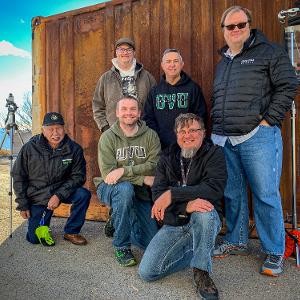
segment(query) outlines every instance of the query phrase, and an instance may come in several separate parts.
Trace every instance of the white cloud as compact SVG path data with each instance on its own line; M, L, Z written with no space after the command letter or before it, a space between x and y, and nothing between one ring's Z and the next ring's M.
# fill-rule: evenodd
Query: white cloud
M31 91L32 82L31 77L31 72L24 72L26 73L15 74L15 76L12 76L5 79L0 80L0 112L2 112L6 113L7 109L5 105L6 105L6 98L8 98L9 93L12 93L14 97L15 102L20 106L22 104L23 100L24 93Z
M12 44L11 43L4 40L3 39L0 43L0 56L16 56L26 58L31 58L31 54L29 52L22 49L16 47Z

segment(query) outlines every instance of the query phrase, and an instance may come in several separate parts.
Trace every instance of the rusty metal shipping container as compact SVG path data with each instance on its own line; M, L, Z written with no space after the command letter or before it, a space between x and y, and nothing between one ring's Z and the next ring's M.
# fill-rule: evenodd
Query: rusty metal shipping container
M137 59L158 79L161 74L160 65L161 54L165 48L176 47L181 51L185 64L185 70L203 89L206 100L209 108L215 66L219 59L217 51L224 43L219 21L224 10L234 4L242 5L252 10L254 19L253 27L259 27L271 41L282 42L283 27L278 21L277 16L279 11L293 7L294 1L286 0L269 1L243 0L238 1L228 0L122 0L108 2L48 17L37 17L32 20L33 72L33 133L39 132L44 113L48 111L60 111L66 119L66 128L69 135L82 145L87 162L87 186L93 193L92 201L87 215L88 219L104 220L107 216L107 208L98 204L92 179L99 174L97 159L97 144L100 135L92 116L92 97L98 77L111 67L111 60L114 56L114 41L120 37L127 36L135 39ZM289 117L283 124L284 157L281 190L285 214L291 210L292 191L291 180L291 139ZM300 150L299 146L300 118L297 113L297 183L298 207L300 212ZM56 214L63 215L67 213L67 207L63 206ZM300 107L300 96L296 101L297 107Z

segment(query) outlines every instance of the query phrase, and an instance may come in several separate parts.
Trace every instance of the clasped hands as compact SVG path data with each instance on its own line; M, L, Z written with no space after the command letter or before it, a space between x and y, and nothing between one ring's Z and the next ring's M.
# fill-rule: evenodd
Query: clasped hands
M171 204L171 191L167 190L156 200L152 208L151 217L154 218L158 221L162 221L164 218L165 211L167 207ZM204 199L198 198L197 199L189 201L187 205L186 210L187 213L198 212L209 212L213 210L214 206L208 201Z

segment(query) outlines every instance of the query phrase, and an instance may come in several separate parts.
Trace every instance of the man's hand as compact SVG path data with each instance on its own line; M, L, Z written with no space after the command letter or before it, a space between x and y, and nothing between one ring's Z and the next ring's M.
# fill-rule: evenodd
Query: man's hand
M22 218L27 219L30 217L30 210L26 210L24 211L20 211L20 214Z
M269 127L270 125L267 121L263 119L260 123L259 125L265 126Z
M157 219L157 221L162 221L164 218L165 209L171 204L171 192L172 191L168 190L162 194L155 202L152 208L151 218L152 217Z
M104 180L105 183L110 185L115 184L117 183L119 179L123 176L124 172L124 168L119 168L117 169L116 169L112 171L108 174Z
M144 179L144 184L150 186L151 188L154 182L154 178L156 177L152 176L145 176Z
M187 205L186 210L188 213L197 212L209 212L213 210L214 208L214 206L208 201L203 199L197 198L197 199L189 201Z
M53 210L59 206L60 202L59 198L55 195L53 195L50 199L48 203L47 209L49 210Z

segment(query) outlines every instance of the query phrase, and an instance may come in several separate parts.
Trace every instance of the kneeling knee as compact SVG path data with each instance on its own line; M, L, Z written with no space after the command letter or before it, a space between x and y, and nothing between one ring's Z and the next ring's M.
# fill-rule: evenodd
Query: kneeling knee
M218 218L218 216L216 212L215 211L212 211L208 212L194 212L192 213L191 218L192 222L196 223L202 226L203 227L208 227L212 226L212 223L217 222Z
M39 244L39 241L35 234L31 234L27 233L26 235L26 239L29 243L34 244Z
M91 192L85 188L79 188L80 198L84 199L88 201L89 201L91 197Z
M127 196L132 197L134 194L134 188L132 184L129 182L125 181L117 184L117 188L118 192L125 196Z
M154 272L151 272L149 268L148 268L142 264L140 264L138 271L138 273L141 279L147 282L153 281L157 279L158 277L158 275L153 273Z

